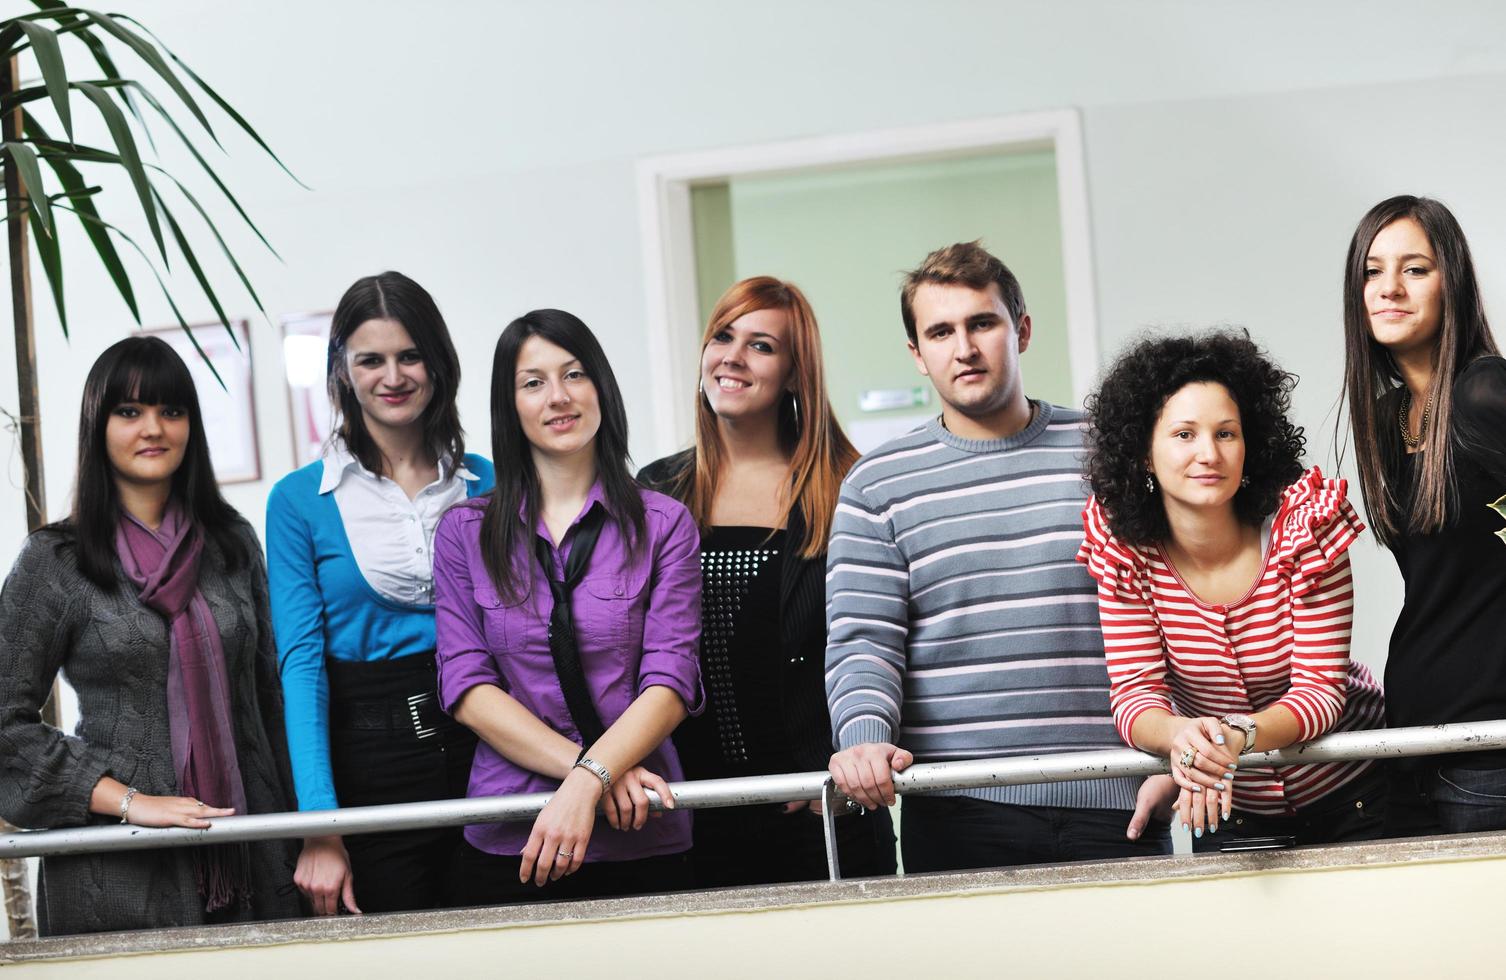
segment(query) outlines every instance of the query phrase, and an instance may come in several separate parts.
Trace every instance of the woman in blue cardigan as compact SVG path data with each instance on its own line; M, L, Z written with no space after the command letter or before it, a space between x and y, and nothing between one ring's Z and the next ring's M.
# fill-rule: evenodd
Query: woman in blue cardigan
M427 291L396 271L360 279L342 296L331 325L327 364L328 392L338 420L321 459L279 480L268 500L267 545L272 609L285 702L287 732L299 810L465 797L476 737L442 711L437 700L431 547L438 518L454 503L491 491L494 473L486 459L465 453L455 399L461 368L442 316ZM308 838L293 878L319 915L430 908L441 903L452 852L462 841L460 828Z

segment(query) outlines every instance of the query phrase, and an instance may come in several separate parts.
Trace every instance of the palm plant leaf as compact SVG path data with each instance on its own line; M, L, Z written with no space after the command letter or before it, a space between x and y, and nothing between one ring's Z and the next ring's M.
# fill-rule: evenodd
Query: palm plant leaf
M231 118L244 133L248 136L293 180L306 190L311 189L297 178L255 130L232 105L226 101L151 31L126 14L115 14L116 19L133 25L149 36L216 105Z
M41 69L42 83L8 92L0 100L0 111L21 113L21 132L0 147L0 159L13 166L30 190L29 207L37 222L39 259L50 285L65 335L68 329L63 290L63 270L54 209L75 215L138 325L141 321L137 300L117 242L124 241L147 264L174 316L208 363L163 275L171 264L169 238L220 322L230 331L230 317L216 287L154 174L167 178L199 216L251 300L265 316L266 310L243 266L198 197L172 173L142 158L137 134L152 138L141 102L155 111L258 240L275 256L272 245L173 114L143 83L123 76L109 42L129 48L168 87L216 145L224 149L199 100L206 98L221 110L287 174L297 180L245 118L151 32L132 18L69 5L61 0L32 0L38 11L0 21L0 56L9 57L29 48ZM157 249L149 257L136 240L102 216L99 206L100 188L88 183L79 167L99 164L124 169ZM70 101L71 91L78 92L99 112L110 138L103 148L75 143ZM102 78L69 81L59 39L76 37L90 52ZM56 109L66 140L53 139L27 106L45 99ZM60 192L48 194L43 185L44 165L62 186ZM212 363L209 368L224 385Z
M89 187L66 153L50 154L44 151L41 158L68 194L74 194L71 211L77 215L83 229L121 298L131 312L131 317L140 325L142 314L136 305L136 294L131 287L131 277L127 274L108 232L104 228L98 211L83 191ZM47 141L47 133L30 113L22 113L21 124L22 131ZM58 301L56 313L63 325L63 333L68 333L68 320L63 313L62 301ZM53 296L60 295L60 286L53 286Z
M192 329L173 298L171 292L143 249L129 234L114 225L95 216L86 215L81 212L75 212L87 223L95 225L116 235L132 247L151 271L175 319L185 332L202 359L222 388L227 387L215 366L194 335ZM59 207L65 210L74 210L69 206L60 204Z
M46 90L50 97L65 131L71 140L73 134L68 89L68 82L62 54L56 33L45 27L20 20L18 25L31 43L41 70Z
M52 16L61 26L57 33L73 33L84 44L103 73L109 78L119 78L121 74L104 43L88 31L88 21L75 16L67 4L56 0L32 0L33 4ZM141 126L149 144L155 149L155 145L145 121L134 101L129 90L119 90L116 95Z
M144 169L133 137L124 115L104 90L87 82L77 82L72 85L92 101L101 113L137 194L164 263L169 262L158 217L154 207L150 184Z
M50 201L44 193L41 172L36 155L32 147L20 142L5 142L3 146L4 152L18 169L26 192L26 199L32 212L37 218L43 234L37 237L52 237L54 233Z
M159 192L154 188L153 193L176 243L186 262L211 306L238 350L240 345L230 324L230 319L196 257L191 246L174 216Z
M74 195L72 211L80 218L80 222L93 247L136 323L140 326L141 318L130 279L93 202L81 193L89 187L66 153L48 153L44 151L42 160L56 176L66 192ZM44 128L28 113L23 113L23 132L35 139L50 143ZM60 298L58 312L66 336L67 324ZM53 290L55 296L61 296L60 277Z

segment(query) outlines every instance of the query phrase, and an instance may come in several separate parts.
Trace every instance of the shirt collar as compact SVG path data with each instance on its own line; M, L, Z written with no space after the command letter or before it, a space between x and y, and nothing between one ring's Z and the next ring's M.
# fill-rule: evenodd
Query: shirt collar
M342 481L347 473L353 472L377 480L377 475L371 473L352 455L342 439L336 438L329 441L320 459L323 467L319 491L320 495L333 491ZM454 476L467 481L475 481L480 478L465 466L463 459L458 466L453 466L452 458L447 455L438 460L438 482L442 484L449 478L452 465Z
M580 511L571 523L572 528L579 523L582 517L594 506L600 505L610 519L614 515L606 497L599 477L592 485ZM519 510L519 520L526 520L526 503L520 503ZM544 531L542 513L539 518L539 525L536 531Z

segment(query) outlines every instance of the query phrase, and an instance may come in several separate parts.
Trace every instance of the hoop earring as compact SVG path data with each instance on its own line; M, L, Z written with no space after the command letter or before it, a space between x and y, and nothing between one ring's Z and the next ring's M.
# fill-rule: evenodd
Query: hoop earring
M800 430L800 416L798 404L798 399L794 392L790 392L792 414L794 427L797 432Z
M1146 489L1148 493L1153 494L1157 491L1157 485L1153 475L1147 470L1145 483Z

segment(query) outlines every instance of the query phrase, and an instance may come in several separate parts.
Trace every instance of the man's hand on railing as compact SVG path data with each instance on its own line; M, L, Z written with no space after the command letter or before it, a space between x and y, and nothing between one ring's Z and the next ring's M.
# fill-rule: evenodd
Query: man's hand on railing
M300 853L294 875L294 883L310 902L315 915L337 915L342 904L346 910L354 914L361 914L354 897L353 877L348 854L339 835L306 838Z
M1145 779L1137 795L1136 806L1126 832L1127 839L1138 840L1152 820L1165 824L1171 820L1174 806L1179 789L1169 775L1155 775Z
M882 743L866 743L843 750L832 756L828 770L837 789L846 796L870 810L894 805L896 799L892 774L904 770L913 762L913 753L886 742Z

